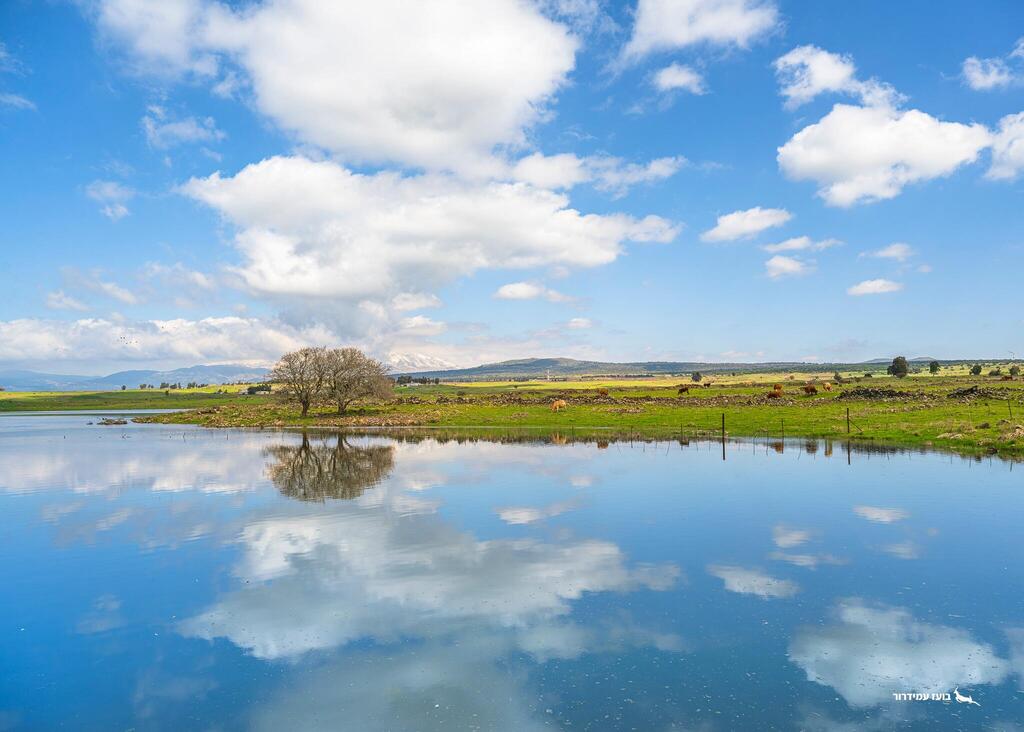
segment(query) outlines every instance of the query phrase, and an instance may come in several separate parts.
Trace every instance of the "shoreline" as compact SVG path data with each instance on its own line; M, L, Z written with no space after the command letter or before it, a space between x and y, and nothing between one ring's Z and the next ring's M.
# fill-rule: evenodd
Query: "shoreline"
M803 384L785 375L741 375L700 388L666 379L662 383L638 385L595 381L470 384L400 387L389 402L361 405L339 416L329 404L316 403L306 419L280 394L246 396L239 387L200 391L0 394L0 412L162 409L178 410L135 417L138 421L226 428L381 429L526 431L594 438L721 439L723 414L726 437L771 440L787 438L829 440L945 451L963 455L997 455L1024 459L1024 382L949 375L846 380L811 394L802 393ZM773 383L785 382L784 395L768 396Z

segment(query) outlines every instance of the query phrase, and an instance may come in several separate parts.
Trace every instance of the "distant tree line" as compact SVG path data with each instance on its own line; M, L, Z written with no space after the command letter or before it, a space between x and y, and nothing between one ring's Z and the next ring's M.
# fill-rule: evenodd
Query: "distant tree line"
M440 384L440 378L420 377L415 377L408 375L401 375L396 378L395 381L397 385L407 385L413 383L427 385L436 385ZM520 379L524 381L527 379Z
M353 402L363 399L386 399L392 396L394 383L388 375L386 366L381 362L371 358L354 348L343 348L307 347L284 354L270 372L270 381L279 386L281 391L300 406L302 417L307 416L310 408L316 401L329 400L336 405L338 414L344 414Z

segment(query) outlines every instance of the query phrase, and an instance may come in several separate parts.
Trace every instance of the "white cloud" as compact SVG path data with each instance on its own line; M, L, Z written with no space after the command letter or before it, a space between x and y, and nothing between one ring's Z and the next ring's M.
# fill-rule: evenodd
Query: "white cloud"
M141 275L144 279L158 282L161 287L168 288L173 288L177 291L186 290L209 293L217 288L217 281L214 277L208 274L187 268L179 262L172 265L166 265L156 262L149 262L142 269Z
M630 567L617 545L592 540L545 543L530 539L501 539L484 541L458 531L428 512L401 513L392 509L390 487L380 485L371 496L338 507L332 514L278 517L252 522L240 534L242 557L234 572L247 583L180 626L186 636L210 639L223 637L260 659L290 659L313 650L333 648L369 637L384 642L403 637L429 637L470 623L496 630L535 628L570 612L572 602L587 593L626 591L636 588L665 589L673 585L679 570L672 565ZM328 562L303 562L311 553L330 558Z
M799 545L805 543L810 540L812 532L805 529L797 529L780 524L773 527L772 535L774 544L780 548L791 548Z
M437 175L405 177L392 173L358 175L334 163L295 157L275 157L248 166L234 176L193 179L181 188L184 193L214 208L239 228L234 243L244 259L237 272L251 290L261 295L384 301L404 292L423 292L485 268L528 268L555 265L587 267L609 263L618 257L626 241L670 241L677 229L664 219L651 216L640 220L622 214L586 215L568 207L567 197L524 184L491 183L480 186Z
M997 655L990 645L974 640L966 631L948 626L925 623L917 620L904 608L866 605L861 599L850 599L839 604L835 610L837 625L809 628L797 633L789 648L789 659L805 671L808 680L834 688L851 707L862 708L890 702L894 691L910 691L926 693L949 692L956 686L965 687L1000 683L1009 673L1009 663Z
M788 276L799 276L807 274L813 271L814 266L796 258L779 255L775 255L765 262L766 275L770 278L775 279Z
M887 508L864 505L857 505L853 510L855 514L872 522L889 524L894 523L907 518L909 514L905 510L898 508Z
M176 492L231 493L257 490L268 485L263 448L281 438L253 433L238 434L231 451L225 451L212 440L195 440L185 451L162 440L154 440L144 454L126 450L107 440L66 440L59 445L41 446L31 433L23 433L17 437L17 450L0 452L0 475L19 475L17 484L6 482L1 488L28 492L65 490L80 494L103 494L112 499L123 496L126 490L141 490ZM127 384L132 389L138 384Z
M399 323L400 329L404 334L418 336L435 336L440 334L446 330L446 325L440 322L423 315L418 315L409 317L402 318Z
M917 545L911 541L907 540L902 542L886 544L880 548L884 552L900 559L907 560L917 559L920 555L920 551Z
M89 308L78 300L68 295L62 290L58 290L53 292L48 293L46 297L46 307L51 309L62 310L71 310L84 311Z
M151 106L147 115L142 118L142 127L149 145L154 148L165 149L179 144L196 143L213 143L223 139L226 135L216 127L216 122L212 117L198 118L191 116L180 119L169 119L165 110L157 106Z
M5 43L0 42L0 72L16 71L19 65L18 63L7 50Z
M207 6L203 0L164 0L160 2L149 2L145 0L102 0L92 6L97 24L106 37L126 43L135 71L163 76L189 72L207 76L216 71L216 59L199 47Z
M773 253L788 251L821 251L832 247L841 244L839 240L831 238L818 241L813 240L807 236L794 237L775 244L764 245L761 248L765 251Z
M634 185L668 179L689 162L682 156L659 158L650 161L646 164L626 163L615 157L599 157L588 159L591 170L595 188L620 196L625 195L629 188Z
M982 91L1005 88L1020 82L1022 77L1021 71L1019 67L1020 59L1024 59L1024 36L1017 41L1013 50L1004 58L980 58L973 56L966 59L962 67L962 74L964 82L972 89Z
M350 651L340 659L329 659L300 684L282 684L247 711L247 727L256 732L278 732L283 729L315 731L340 730L515 730L519 732L546 732L548 720L542 719L522 678L507 671L494 656L508 649L502 637L479 640L469 632L456 643L429 641L417 646L416 653L398 652L391 646ZM555 637L571 637L565 644L573 648L574 635L566 630Z
M125 203L136 195L134 190L116 181L102 180L94 180L86 186L85 192L88 197L102 205L100 210L102 214L114 222L128 215L129 211Z
M786 99L786 107L793 108L808 102L821 93L833 92L854 95L867 105L889 105L898 102L901 98L892 87L875 80L861 81L856 78L856 68L851 57L832 53L811 45L796 47L773 63L781 87L780 92Z
M727 565L712 565L707 568L708 573L723 580L726 590L742 594L752 594L765 599L777 599L791 597L799 592L799 585L791 580L786 580L773 577L759 570Z
M543 297L552 302L569 302L572 298L560 292L532 282L516 282L503 285L494 293L494 298L509 300L529 300Z
M802 129L778 150L778 161L783 173L795 180L814 180L819 186L818 194L830 205L846 207L859 203L889 199L898 195L906 185L949 175L963 165L972 163L991 142L990 132L980 124L969 125L942 121L918 110L902 111L886 105L865 107L837 104L823 119Z
M0 107L8 107L13 109L26 110L36 110L36 105L29 99L19 94L0 91ZM13 57L7 50L5 45L0 41L0 73L21 73L23 70L22 64Z
M795 566L810 569L816 569L819 564L840 565L845 563L843 560L830 554L817 554L795 553L777 551L769 554L769 558L779 561L783 561ZM805 357L801 360L816 360Z
M593 323L591 319L583 317L577 317L569 320L566 325L567 328L576 330L585 329L593 328Z
M526 182L541 188L568 189L582 183L591 183L596 189L619 196L625 195L631 186L667 179L689 163L683 156L656 158L645 164L628 163L617 157L602 155L589 156L581 158L571 153L546 156L538 152L520 159L511 168L511 179Z
M474 3L443 0L426 4L386 0L370 3L325 3L314 0L293 0L249 6L238 10L206 0L176 0L156 4L130 0L100 0L97 21L102 31L128 48L143 69L209 75L229 66L218 86L234 72L232 89L251 88L253 105L283 129L310 143L354 161L383 162L473 172L491 170L494 147L523 144L526 130L543 117L546 104L565 81L574 64L578 41L566 26L545 17L536 6L514 0ZM237 83L239 73L248 84Z
M122 303L130 305L136 304L140 301L135 294L128 290L113 282L98 280L91 282L91 286L99 292Z
M36 110L36 105L30 100L23 96L12 93L0 93L0 106L7 106L15 109L32 110Z
M985 177L995 180L1011 180L1016 178L1024 167L1024 112L1005 116L1000 120L998 130L994 136L992 144L992 163Z
M391 305L395 310L401 312L429 308L441 307L441 301L436 295L425 293L405 292L407 293L400 293L392 298Z
M204 363L277 360L280 354L301 346L337 342L333 334L319 328L301 329L279 323L252 318L222 317L190 321L183 319L126 322L93 318L70 321L44 320L30 318L0 322L0 362L101 361Z
M767 229L780 226L789 221L793 217L788 211L781 209L756 207L746 210L736 211L725 215L719 216L715 227L701 234L701 240L713 242L726 241L752 237Z
M541 507L515 506L498 508L496 512L501 520L510 525L518 525L535 523L545 519L555 517L574 509L578 507L578 501L564 501Z
M541 188L552 189L568 189L592 179L591 173L586 166L587 159L579 157L571 153L547 155L537 152L516 161L511 172L512 178Z
M897 292L903 289L903 284L885 279L876 279L866 280L852 286L847 289L847 294L853 296L861 296Z
M975 90L989 90L1009 86L1014 80L1014 74L1004 60L1000 58L992 58L980 59L976 57L970 57L963 61L962 72L964 80L969 87Z
M892 259L900 262L904 262L914 254L913 250L908 244L897 242L870 253L870 257Z
M659 70L653 77L654 86L660 91L665 92L679 90L683 90L693 94L700 95L705 94L706 90L702 76L690 66L673 63L668 66Z
M775 29L779 23L777 7L769 0L639 0L632 35L623 51L623 59L633 62L653 52L672 50L698 44L747 46L754 40Z

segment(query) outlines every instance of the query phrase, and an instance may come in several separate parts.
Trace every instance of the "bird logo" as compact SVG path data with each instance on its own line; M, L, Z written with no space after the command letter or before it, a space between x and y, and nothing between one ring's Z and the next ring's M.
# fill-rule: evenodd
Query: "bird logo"
M978 702L974 701L971 695L963 695L959 692L958 687L954 689L954 697L958 703L972 704L980 707L981 706Z

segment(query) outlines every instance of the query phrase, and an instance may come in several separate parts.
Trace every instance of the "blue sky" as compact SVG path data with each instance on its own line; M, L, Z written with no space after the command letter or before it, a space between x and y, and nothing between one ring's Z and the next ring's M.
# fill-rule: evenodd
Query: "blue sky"
M764 0L640 0L639 4L580 0L343 4L290 0L233 5L200 0L33 3L17 0L0 6L0 241L8 274L0 311L0 367L79 372L220 362L270 362L283 350L309 343L356 344L402 368L464 365L515 357L564 356L618 360L856 360L883 356L996 357L1024 353L1018 284L1024 261L1021 172L1024 167L1024 9L1018 2L811 4Z

